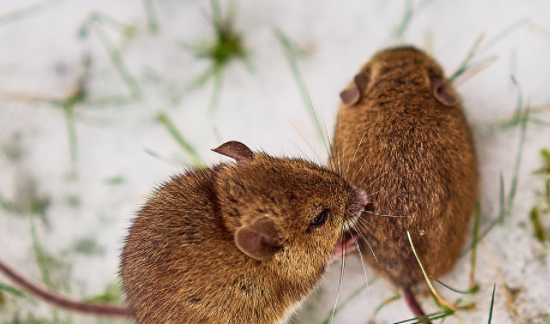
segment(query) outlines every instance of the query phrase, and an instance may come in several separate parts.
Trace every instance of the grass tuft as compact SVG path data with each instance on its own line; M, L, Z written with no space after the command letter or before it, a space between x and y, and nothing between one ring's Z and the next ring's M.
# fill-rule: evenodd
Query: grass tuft
M211 115L215 115L221 94L223 82L223 72L230 63L235 60L241 60L251 70L251 64L249 60L249 52L244 43L242 34L235 29L236 19L235 4L229 3L225 17L222 13L218 0L210 0L211 11L210 20L215 33L214 41L209 44L198 46L181 43L181 47L191 51L197 58L209 60L211 63L207 70L194 80L190 85L186 87L185 91L189 91L203 86L212 79L214 80L214 87L208 110ZM181 98L181 92L172 101L179 102Z
M72 168L71 173L74 177L78 175L78 142L75 121L75 108L86 100L88 96L87 85L89 70L91 63L90 57L86 54L82 56L81 62L83 71L76 82L76 88L74 91L64 98L55 98L37 95L22 94L18 93L7 95L8 100L12 100L26 102L37 102L44 103L61 108L63 111L69 143L71 166Z

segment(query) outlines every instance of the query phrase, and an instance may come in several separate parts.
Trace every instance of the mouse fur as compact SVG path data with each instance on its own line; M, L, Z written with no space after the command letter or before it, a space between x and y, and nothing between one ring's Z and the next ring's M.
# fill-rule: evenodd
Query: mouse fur
M363 189L372 183L369 189L374 208L372 214L397 216L377 216L363 213L361 229L361 250L371 266L384 274L395 286L407 289L425 280L410 245L406 231L410 231L413 242L419 257L428 275L436 278L449 271L457 259L464 242L470 217L478 197L478 171L472 136L463 113L459 97L446 80L440 65L422 51L412 47L400 47L381 51L362 67L354 79L341 94L341 103L334 135L330 164L356 186Z
M229 142L214 150L235 159L238 163L225 163L201 170L192 170L171 179L160 187L139 213L130 229L122 254L121 274L128 301L140 324L215 323L284 323L296 308L313 290L326 270L327 263L344 227L350 225L367 204L367 195L334 172L301 159L275 158L263 153L254 153L241 143ZM320 227L317 221L324 215L327 219Z

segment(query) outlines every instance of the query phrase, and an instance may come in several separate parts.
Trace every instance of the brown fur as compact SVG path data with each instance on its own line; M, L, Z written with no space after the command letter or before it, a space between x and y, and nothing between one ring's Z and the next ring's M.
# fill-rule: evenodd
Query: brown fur
M122 270L123 284L129 302L141 324L216 323L278 323L302 300L312 291L321 277L342 229L366 204L358 190L333 172L300 159L274 158L262 153L257 153L250 159L243 159L238 163L223 164L204 170L194 170L173 178L161 187L141 211L130 230L122 255ZM273 256L260 260L255 259L242 252L235 244L235 231L266 217L276 226L270 233L275 231L282 246ZM324 209L331 210L324 227L309 229L309 224ZM235 157L248 156L247 149L237 148ZM222 152L226 149L215 149Z
M362 235L370 244L378 262L374 258L368 245L362 240L361 251L375 269L381 269L391 282L400 287L408 287L424 280L416 259L412 252L406 233L409 229L420 259L428 274L434 277L440 276L450 269L458 257L465 238L468 222L478 195L478 175L472 137L464 117L458 97L443 77L443 71L437 63L425 54L413 48L395 48L378 53L362 68L356 78L342 94L343 103L340 108L335 132L331 158L331 166L342 171L345 177L361 189L381 177L369 187L369 192L379 192L371 197L375 207L374 214L401 216L407 217L386 217L363 214L364 226L360 226ZM359 98L356 94L356 88L361 93Z

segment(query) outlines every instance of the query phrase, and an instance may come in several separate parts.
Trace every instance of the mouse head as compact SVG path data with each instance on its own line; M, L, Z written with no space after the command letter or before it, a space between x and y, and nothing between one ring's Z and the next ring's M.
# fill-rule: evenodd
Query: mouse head
M368 202L365 192L355 187L333 172L302 159L275 158L263 153L255 153L243 144L238 142L228 142L213 150L219 153L235 159L237 163L224 165L219 171L216 177L216 193L224 223L228 231L234 235L235 247L251 258L269 262L286 263L295 267L318 271L323 269L342 232L355 221Z
M459 98L445 79L442 69L436 62L423 52L413 47L399 47L379 52L369 61L354 78L353 82L340 94L344 106L353 106L360 102L363 97L378 99L381 95L386 97L394 92L403 93L403 91L429 91L439 103L449 107L454 106L459 102Z

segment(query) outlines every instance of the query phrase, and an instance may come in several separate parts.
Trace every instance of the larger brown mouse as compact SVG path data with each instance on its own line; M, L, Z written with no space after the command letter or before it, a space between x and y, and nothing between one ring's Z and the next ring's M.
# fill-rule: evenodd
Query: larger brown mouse
M371 197L375 207L371 215L363 213L361 229L362 252L371 265L382 272L396 286L404 289L409 298L412 285L425 281L406 234L409 230L420 260L429 275L435 278L447 272L455 263L465 239L469 220L478 195L478 174L472 136L464 116L459 98L445 78L441 67L431 58L421 51L411 47L400 47L379 52L363 66L350 84L341 94L341 102L331 155L331 166L343 173L346 178L360 188L366 188L370 183L369 192L377 192ZM422 315L422 311L412 299L406 299L417 316Z

